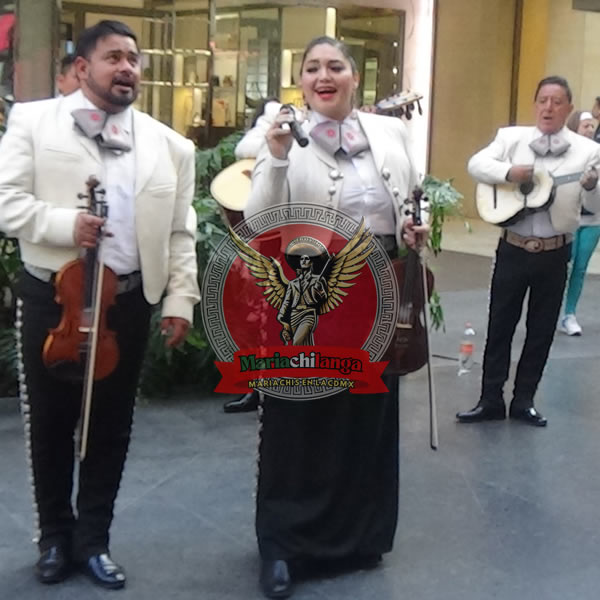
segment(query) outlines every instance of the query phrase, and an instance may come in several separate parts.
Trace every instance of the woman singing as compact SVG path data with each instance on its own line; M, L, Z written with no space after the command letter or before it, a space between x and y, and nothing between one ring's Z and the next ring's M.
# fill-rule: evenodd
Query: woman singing
M398 377L383 375L389 391L382 394L351 394L346 391L321 400L289 401L265 396L262 412L256 519L257 538L262 562L260 581L266 597L287 598L292 592L291 574L298 563L315 561L350 568L374 567L392 547L397 517L398 495ZM367 226L391 256L404 244L414 248L418 237L421 244L427 232L427 226L415 227L401 205L417 182L417 174L411 160L405 126L399 119L354 111L353 102L359 79L356 66L345 43L323 36L308 43L301 65L301 86L310 115L302 126L310 141L304 149L294 142L288 125L295 117L285 109L279 113L266 135L267 142L259 155L253 175L252 192L244 215L248 217L263 209L287 202L319 203L339 210L359 221L364 217Z

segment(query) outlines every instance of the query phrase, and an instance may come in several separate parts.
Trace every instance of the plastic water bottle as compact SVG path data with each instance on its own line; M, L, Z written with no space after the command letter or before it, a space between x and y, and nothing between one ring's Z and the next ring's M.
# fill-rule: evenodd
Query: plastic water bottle
M458 370L458 374L459 376L470 372L473 365L473 356L475 336L475 331L470 323L466 322L460 345L458 363L459 361Z

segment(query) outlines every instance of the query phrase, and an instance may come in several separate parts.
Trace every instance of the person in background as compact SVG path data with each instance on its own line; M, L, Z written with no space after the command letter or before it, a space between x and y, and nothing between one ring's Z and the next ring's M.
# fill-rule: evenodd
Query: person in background
M139 94L141 57L134 32L119 21L102 21L82 32L77 43L75 64L81 88L67 96L13 105L0 147L0 229L18 240L24 268L18 280L16 326L18 343L20 395L34 492L39 556L34 571L44 585L63 581L77 567L97 585L112 589L123 588L126 578L123 568L113 561L109 551L109 532L127 453L140 371L149 331L152 306L161 302L161 331L169 348L183 342L193 317L193 306L199 299L195 245L196 215L191 206L194 190L194 150L192 142L131 106ZM63 277L64 267L96 246L104 225L108 234L102 241L102 258L116 280L114 302L106 312L106 326L115 333L118 350L113 371L94 383L87 453L76 470L74 440L82 403L83 377L61 377L60 363L73 364L67 357L54 368L43 360L48 333L62 322L63 306L57 303L56 278L61 282L63 298L81 299L84 278ZM98 176L109 212L105 219L80 207L91 176ZM70 316L65 329L75 329L82 320ZM80 314L79 303L72 299L71 314ZM79 478L73 507L74 471ZM78 349L77 337L64 343Z
M545 367L556 328L565 285L573 235L579 225L581 206L593 212L600 210L600 194L597 169L600 165L600 145L571 131L564 125L572 110L572 94L567 81L560 76L550 76L539 81L534 97L535 126L516 126L500 128L494 140L471 158L468 164L469 174L479 182L491 185L513 182L516 186L532 182L535 167L544 169L555 176L581 173L578 182L552 187L543 209L523 216L503 229L497 246L489 297L488 324L479 401L475 408L456 414L458 422L467 423L506 419L504 386L509 374L513 336L522 314L524 299L528 298L525 341L518 364L509 414L511 419L542 428L548 421L534 406L534 398Z
M257 157L261 148L266 141L266 134L283 106L277 97L272 96L259 101L251 123L250 127L236 146L235 151L235 155L238 160Z
M596 127L598 122L590 112L577 110L572 113L566 123L566 126L572 131L590 139L594 139Z
M58 93L63 96L68 95L79 89L80 85L75 64L75 60L76 56L73 54L67 54L61 59L60 66L60 70L56 77L55 83Z
M587 267L600 238L600 212L593 213L582 207L580 225L575 234L571 254L571 272L568 280L563 317L560 322L559 330L570 336L581 336L582 328L576 318L576 307L582 292ZM596 121L591 113L584 111L575 111L567 122L567 127L571 130L593 140L596 127Z

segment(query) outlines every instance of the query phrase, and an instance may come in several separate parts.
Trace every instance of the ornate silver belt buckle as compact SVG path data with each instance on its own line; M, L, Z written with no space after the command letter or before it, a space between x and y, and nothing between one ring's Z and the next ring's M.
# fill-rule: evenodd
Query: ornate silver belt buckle
M532 237L527 237L523 242L523 247L529 252L534 253L538 253L542 251L544 247L543 242L540 238Z

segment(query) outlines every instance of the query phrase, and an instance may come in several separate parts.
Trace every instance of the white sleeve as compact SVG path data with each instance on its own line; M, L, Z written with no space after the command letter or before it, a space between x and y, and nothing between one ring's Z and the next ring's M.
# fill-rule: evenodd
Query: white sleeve
M496 184L506 182L506 177L509 170L512 166L508 154L508 148L502 128L497 133L496 138L487 146L475 154L468 162L468 173L475 179L480 182L490 184Z
M6 131L0 144L0 229L10 236L36 243L67 247L74 247L74 228L76 217L81 210L73 208L59 207L37 199L34 195L34 160L35 152L33 136L34 126L28 104L15 104L11 110Z

